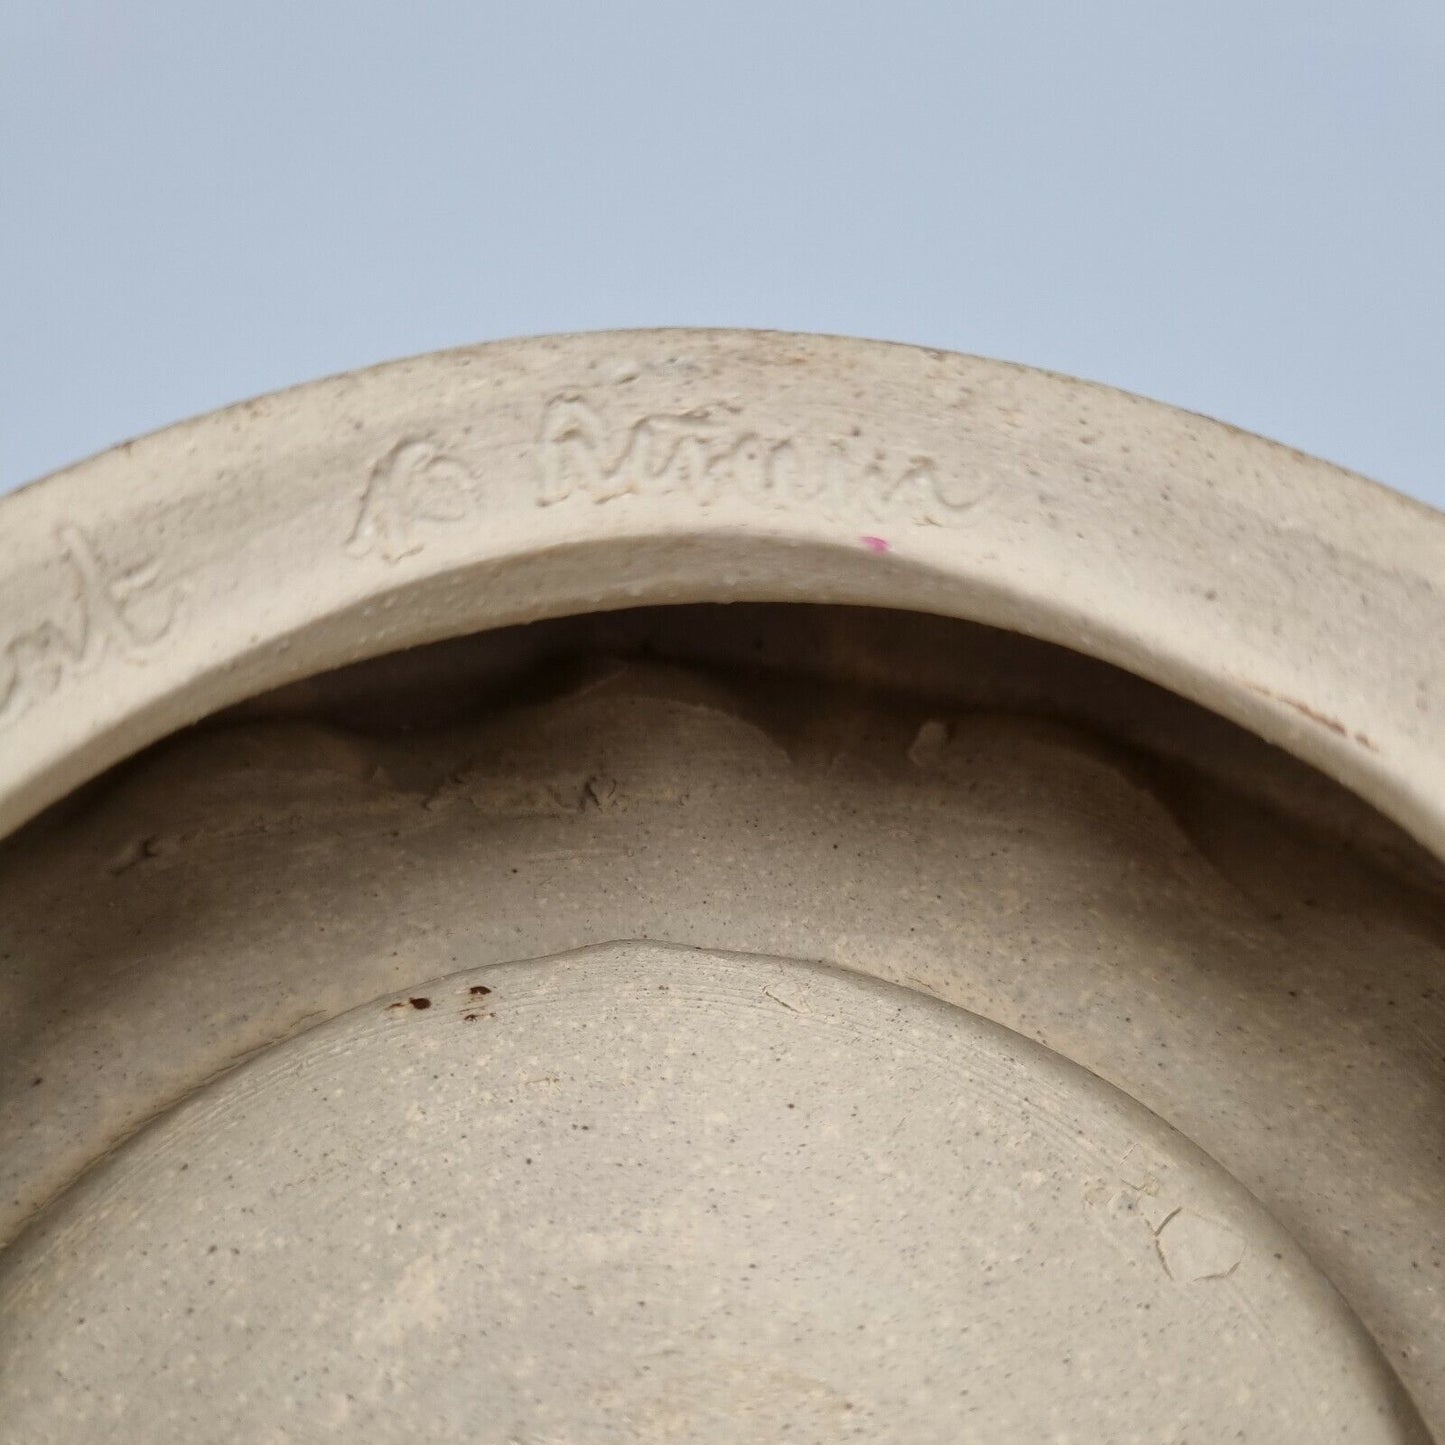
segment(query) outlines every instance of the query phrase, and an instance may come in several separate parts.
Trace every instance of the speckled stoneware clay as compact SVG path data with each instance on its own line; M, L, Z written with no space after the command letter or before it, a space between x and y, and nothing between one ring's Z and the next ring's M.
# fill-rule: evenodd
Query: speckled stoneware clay
M0 1441L739 1441L1422 1441L1445 1433L1445 647L1445 518L1352 476L1223 426L1092 386L969 358L847 340L659 331L484 346L313 384L143 438L0 501L0 1029Z

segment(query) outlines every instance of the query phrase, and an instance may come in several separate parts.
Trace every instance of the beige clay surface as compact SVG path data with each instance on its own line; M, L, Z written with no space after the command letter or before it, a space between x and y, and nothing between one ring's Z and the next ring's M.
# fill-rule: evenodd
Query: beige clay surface
M404 364L197 421L41 484L0 505L0 659L0 800L15 831L0 853L0 1440L897 1440L1403 1440L1445 1431L1445 937L1437 516L1293 453L1110 392L962 358L815 339L678 333L526 343Z
M1080 1063L1169 1121L1234 1179L1178 1185L1170 1155L1120 1126L1067 1171L1022 1125L1015 1128L1005 1232L1032 1231L1037 1188L1072 1211L1031 1264L1049 1301L1066 1300L1102 1230L1194 1324L1171 1348L1219 1364L1187 1388L1150 1361L1163 1393L1136 1400L1128 1330L1089 1383L1061 1396L1056 1421L1098 1436L1100 1400L1131 1401L1142 1427L1194 1419L1227 1379L1255 1439L1324 1438L1274 1360L1252 1384L1219 1354L1214 1296L1245 1260L1269 1266L1278 1229L1336 1283L1424 1400L1440 1388L1440 1338L1439 1151L1428 1149L1442 1084L1440 970L1445 891L1386 872L1339 836L1358 820L1349 803L1316 783L1314 827L1303 827L1178 761L1155 763L1074 723L979 706L1006 638L955 627L951 640L966 675L954 699L901 695L839 674L911 669L900 624L865 616L848 625L766 611L618 619L602 652L568 629L536 669L516 671L522 640L499 636L487 654L436 658L480 687L504 659L507 702L464 720L449 689L345 680L264 706L149 754L69 816L21 836L7 859L0 901L31 979L8 997L11 1032L6 1205L15 1222L158 1107L252 1053L298 1094L258 1102L245 1070L101 1169L11 1263L3 1311L15 1321L50 1300L49 1331L16 1352L17 1368L62 1357L77 1388L115 1348L69 1324L102 1259L132 1260L128 1320L145 1318L156 1388L179 1402L189 1377L171 1351L179 1303L143 1263L166 1237L177 1282L210 1258L247 1128L270 1141L241 1178L316 1208L353 1175L438 1151L489 1221L483 1253L499 1247L514 1181L495 1159L496 1138L554 1137L612 1107L560 1088L590 1074L530 1013L464 990L475 969L627 938L832 964L962 1006ZM305 1048L342 1053L340 1099L380 1076L412 1143L371 1135L374 1103L355 1104L368 1145L345 1135L272 1043L354 1009L404 1031L405 1058L382 1064L323 1030ZM851 1027L769 965L749 994L779 1038L767 1091L820 1101L838 1088L794 1026ZM219 1242L269 1259L274 1232L334 1282L394 1290L403 1316L412 1284L353 1264L349 1224L330 1253L322 1223L279 1225L246 1194L263 1234ZM1349 1398L1374 1400L1332 1344L1321 1362L1290 1291L1285 1319L1250 1326L1304 1354L1287 1367L1311 1400L1338 1376ZM909 1162L911 1210L952 1198L974 1171L950 1134ZM685 1110L760 1121L717 1058L688 1077ZM1129 700L1136 727L1182 722L1168 698L1094 665L1086 696ZM635 1061L658 1050L633 1038L628 1007L588 989L594 1048ZM974 1416L939 1415L940 1439L966 1419L1004 1430L1015 1395L996 1360L972 1386ZM894 1262L899 1202L864 1190L856 1247ZM1289 761L1225 728L1216 752L1237 773L1290 775ZM221 1321L249 1313L276 1288L231 1257ZM1037 649L1026 657L1035 689L1071 711L1068 655ZM572 1185L626 1213L631 1185L588 1155ZM971 1106L913 1078L907 1108L953 1130ZM416 1420L401 1351L379 1400L402 1437ZM1222 1225L1217 1191L1250 1188L1276 1222ZM416 1240L409 1199L390 1199L386 1216L439 1271L452 1268L459 1224L432 1257ZM690 1203L649 1231L651 1251L691 1250ZM929 1438L905 1411L891 1435L886 1388L860 1438ZM1169 1266L1168 1245L1197 1214L1207 1238L1201 1263ZM878 1154L877 1135L851 1133L830 1113L828 1147L860 1161ZM932 1303L893 1336L910 1359L930 1359ZM1021 1360L1049 1308L1027 1286L1014 1317ZM255 1348L243 1331L203 1351L205 1379ZM814 1368L724 1353L723 1375L751 1368L814 1380ZM865 1051L863 1095L893 1098L903 1085ZM646 1156L662 1173L691 1170L692 1136ZM525 1077L522 1122L498 1123L499 1087ZM551 1266L567 1275L591 1246L551 1235ZM764 638L791 663L786 672L737 664ZM279 1349L312 1317L309 1283L273 1343ZM428 1094L443 1066L451 1089L479 1089L477 1110ZM673 653L691 636L702 661L628 660L614 650ZM304 1395L321 1420L340 1408L306 1369ZM363 1329L372 1301L345 1298L343 1337ZM810 642L834 656L821 679L797 667ZM614 1419L601 1405L540 1440ZM520 1037L499 1080L495 1040L514 1028ZM817 1275L796 1309L830 1310ZM89 1388L42 1397L95 1407ZM435 1008L391 1008L397 989ZM786 1407L761 1385L760 1415ZM352 1361L382 1368L374 1341ZM1115 1289L1095 1278L1081 1301ZM194 1400L169 1426L194 1424ZM614 1079L617 1109L635 1092Z

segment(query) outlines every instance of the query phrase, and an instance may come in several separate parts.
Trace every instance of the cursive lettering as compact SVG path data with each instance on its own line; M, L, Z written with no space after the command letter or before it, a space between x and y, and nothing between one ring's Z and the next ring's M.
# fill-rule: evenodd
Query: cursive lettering
M109 653L135 663L143 662L169 632L179 609L179 592L157 589L160 564L155 559L126 572L115 572L104 564L91 540L78 526L62 525L55 536L74 596L68 617L49 616L37 626L14 635L0 650L0 727L13 722L39 702L55 693L68 678L90 671Z

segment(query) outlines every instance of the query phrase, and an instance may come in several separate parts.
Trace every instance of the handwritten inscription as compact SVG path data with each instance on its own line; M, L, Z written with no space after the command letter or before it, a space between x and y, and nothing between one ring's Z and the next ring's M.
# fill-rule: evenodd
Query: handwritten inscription
M49 616L36 627L13 636L0 650L0 726L8 725L60 688L70 678L90 671L109 653L137 663L143 662L167 635L179 610L179 592L157 587L160 565L155 559L126 572L106 566L88 536L77 526L63 525L55 534L72 592L71 604L61 616Z
M348 553L361 558L375 552L393 563L422 549L418 523L456 523L464 519L472 509L471 476L465 467L427 440L404 440L389 451L372 469L347 546Z
M587 395L571 391L553 397L544 409L537 447L539 472L535 503L546 508L573 499L602 504L625 498L685 498L702 509L730 499L841 523L956 525L992 490L989 478L944 473L928 455L895 456L860 439L780 435L749 425L737 407L719 403L679 413L645 415L629 424L609 425ZM345 547L352 556L396 563L422 550L430 527L453 528L480 514L482 503L474 470L432 439L411 437L399 441L372 466Z
M854 519L953 525L989 490L985 482L946 479L929 456L893 458L854 439L816 440L766 434L747 425L734 407L718 404L681 413L643 416L619 435L613 435L589 400L578 392L554 396L545 409L539 441L541 481L538 503L547 507L575 496L603 504L625 496L658 497L685 494L703 508L724 497L814 514L831 520Z

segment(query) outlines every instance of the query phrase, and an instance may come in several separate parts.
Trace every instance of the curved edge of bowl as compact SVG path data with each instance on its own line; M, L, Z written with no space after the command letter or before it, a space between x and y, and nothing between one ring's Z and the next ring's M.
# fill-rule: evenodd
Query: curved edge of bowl
M854 603L958 616L1037 636L1129 669L1241 724L1332 776L1445 856L1445 515L1340 469L1211 420L1096 385L1002 363L886 343L768 332L647 330L488 343L321 380L192 420L113 449L0 499L0 835L137 749L219 708L293 679L418 643L533 619L652 603L749 600Z

